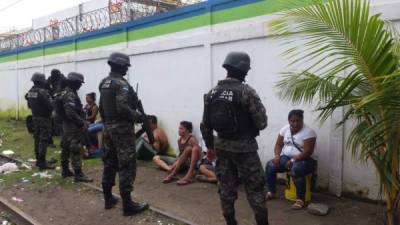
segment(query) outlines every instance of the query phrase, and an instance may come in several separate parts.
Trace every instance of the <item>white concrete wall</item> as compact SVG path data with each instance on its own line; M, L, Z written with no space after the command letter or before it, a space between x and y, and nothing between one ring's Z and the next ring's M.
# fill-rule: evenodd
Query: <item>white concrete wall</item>
M17 87L17 77L20 105L26 104L22 98L31 85L30 76L37 71L45 72L48 76L52 68L58 68L65 74L75 70L84 74L86 82L79 92L83 102L85 93L94 91L98 94L98 82L107 75L109 70L106 59L112 51L123 51L131 56L132 66L127 77L134 88L139 82L139 96L142 100L147 113L158 115L161 127L166 130L172 144L176 147L178 123L182 120L191 120L195 127L195 134L199 136L199 129L203 108L203 95L219 80L224 78L225 72L221 65L228 52L237 50L249 52L252 60L252 68L246 81L257 90L267 110L269 125L258 138L260 149L259 153L264 165L273 155L273 148L279 129L287 123L287 114L290 109L301 108L305 110L305 122L317 132L318 136L315 157L319 161L318 176L318 186L329 189L335 195L341 195L343 191L355 193L366 198L376 199L379 191L378 182L372 166L360 165L352 160L349 152L344 146L350 128L347 124L344 130L334 128L335 122L339 121L342 115L340 111L336 112L333 118L322 125L316 120L317 114L312 111L312 106L296 106L279 99L274 85L280 79L279 72L283 71L287 63L280 55L282 48L279 40L271 38L265 25L275 15L267 15L249 19L190 30L134 42L117 44L98 48L38 58L30 60L0 64L0 77L10 83L0 83L0 109L9 107L5 102L14 102L18 97L12 89ZM395 21L399 21L400 15L393 13L393 8L399 9L400 3L399 4L381 5L373 10L383 12L385 17ZM18 76L13 80L17 73L14 69L18 66Z
M8 84L6 85L1 85L0 98L0 111L3 111L12 108L16 108L17 104L17 95L18 83L16 78L17 76L17 71L10 68L5 70L1 71L0 75L2 84Z

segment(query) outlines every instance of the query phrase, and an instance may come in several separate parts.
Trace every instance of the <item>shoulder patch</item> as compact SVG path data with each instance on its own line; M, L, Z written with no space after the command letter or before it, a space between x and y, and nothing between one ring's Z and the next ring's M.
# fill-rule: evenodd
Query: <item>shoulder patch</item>
M105 88L106 89L110 88L112 81L113 80L106 80L102 83L101 88Z
M27 98L38 98L38 93L36 92L28 92L27 94Z
M125 85L121 87L121 90L124 91L129 92L129 86L127 85Z

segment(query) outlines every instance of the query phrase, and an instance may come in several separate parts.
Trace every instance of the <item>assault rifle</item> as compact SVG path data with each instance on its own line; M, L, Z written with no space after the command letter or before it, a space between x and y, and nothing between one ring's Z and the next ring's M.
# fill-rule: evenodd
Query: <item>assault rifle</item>
M144 109L142 103L140 99L138 99L137 106L137 110L142 114L141 123L141 129L135 134L136 138L138 138L144 133L146 133L150 144L153 144L154 142L154 136L152 131L150 127L149 120L147 116L144 111ZM138 95L138 85L137 83L136 92Z

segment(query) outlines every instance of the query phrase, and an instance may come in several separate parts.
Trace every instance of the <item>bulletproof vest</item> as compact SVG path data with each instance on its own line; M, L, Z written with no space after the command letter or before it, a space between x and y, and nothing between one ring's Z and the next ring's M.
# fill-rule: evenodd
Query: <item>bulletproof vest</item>
M218 137L230 140L235 140L243 138L253 138L258 135L258 131L253 122L249 113L243 109L241 104L242 94L244 87L241 83L235 84L225 84L219 85L211 91L211 94L208 99L208 110L211 127L218 133Z
M126 88L118 85L119 79L114 77L107 77L101 82L99 87L100 91L101 99L100 97L100 102L102 109L102 119L106 121L117 120L124 121L129 120L123 115L119 115L116 108L116 91L121 88ZM137 109L137 97L131 86L127 84L128 92L128 103L131 108L135 110Z
M26 98L28 102L29 107L31 108L32 114L33 116L38 117L50 117L51 115L52 109L49 108L43 103L50 100L49 99L45 99L45 95L44 97L40 92L41 91L39 87L32 87L28 92L26 95Z

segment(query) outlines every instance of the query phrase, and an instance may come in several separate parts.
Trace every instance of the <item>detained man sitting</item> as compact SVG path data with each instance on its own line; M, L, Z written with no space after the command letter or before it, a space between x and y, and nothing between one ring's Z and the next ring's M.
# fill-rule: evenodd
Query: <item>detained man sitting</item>
M136 148L137 154L137 158L141 160L152 160L155 155L164 155L175 156L174 150L170 147L167 136L163 129L159 128L157 124L158 121L156 115L148 115L149 125L150 123L150 129L152 130L154 138L154 143L150 145L147 135L145 134L137 140Z

